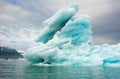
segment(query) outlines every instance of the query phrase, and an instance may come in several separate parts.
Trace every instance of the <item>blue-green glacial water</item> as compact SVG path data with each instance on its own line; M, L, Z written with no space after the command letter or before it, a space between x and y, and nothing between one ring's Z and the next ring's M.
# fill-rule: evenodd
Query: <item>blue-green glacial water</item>
M0 60L0 79L120 79L120 68L118 67L108 67L94 66L90 66L86 67L80 66L40 66L30 65L27 61L23 60Z

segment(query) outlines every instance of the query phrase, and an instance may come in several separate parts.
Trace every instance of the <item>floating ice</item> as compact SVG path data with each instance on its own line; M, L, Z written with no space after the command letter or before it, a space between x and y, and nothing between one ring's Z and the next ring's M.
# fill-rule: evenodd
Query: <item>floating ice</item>
M89 16L85 15L76 15L76 13L78 10L78 5L74 3L72 4L70 4L64 8L59 10L54 16L44 22L44 23L46 27L45 27L36 41L36 44L34 45L26 51L25 50L24 56L26 59L32 63L38 63L54 65L78 65L82 66L103 65L108 65L112 64L112 65L116 64L120 64L120 44L116 45L110 45L106 44L100 45L95 45L92 41L91 39L92 35L90 20L91 20Z

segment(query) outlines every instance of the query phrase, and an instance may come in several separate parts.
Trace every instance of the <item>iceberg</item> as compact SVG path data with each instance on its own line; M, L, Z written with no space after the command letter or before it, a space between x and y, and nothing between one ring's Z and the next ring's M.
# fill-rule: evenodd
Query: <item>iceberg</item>
M45 28L44 28L36 41L36 43L24 52L24 58L31 62L33 64L38 64L47 65L45 64L52 65L65 65L82 66L87 66L100 65L107 66L111 64L113 65L116 64L120 64L120 44L114 45L105 44L101 45L95 45L92 41L92 33L90 21L92 19L87 15L78 15L76 14L79 8L77 4L76 3L72 3L70 4L64 8L60 9L56 14L48 19L49 20L44 21Z

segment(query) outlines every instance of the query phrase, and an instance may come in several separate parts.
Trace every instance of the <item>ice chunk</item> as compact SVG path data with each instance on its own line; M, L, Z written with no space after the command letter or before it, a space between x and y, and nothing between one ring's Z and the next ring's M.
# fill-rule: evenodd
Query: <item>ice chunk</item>
M111 64L120 64L120 44L114 45L105 44L101 45L96 45L92 42L91 37L92 39L92 34L90 21L91 19L89 16L85 15L75 15L78 10L78 5L75 3L71 3L73 4L70 4L66 7L62 9L61 9L52 17L44 22L46 27L44 28L42 32L38 38L36 43L24 53L24 57L29 61L33 63L39 63L55 65L78 65L82 66L86 65L88 66L99 65L108 66Z
M40 35L36 41L38 42L42 42L45 43L49 41L49 40L53 38L54 34L58 31L61 30L61 29L71 17L75 15L75 14L78 9L78 5L76 4L70 4L70 5L64 8L59 10L56 14L44 22L44 23L46 26L44 30L42 31Z
M103 65L106 66L107 66L111 65L109 66L113 65L112 66L116 65L114 66L119 65L120 67L120 57L116 56L118 57L114 56L116 57L111 57L103 60Z

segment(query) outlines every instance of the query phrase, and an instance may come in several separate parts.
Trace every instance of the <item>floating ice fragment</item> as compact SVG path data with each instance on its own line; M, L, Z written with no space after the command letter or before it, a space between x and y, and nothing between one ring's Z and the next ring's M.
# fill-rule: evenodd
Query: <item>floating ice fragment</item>
M91 37L92 39L92 34L90 21L91 19L89 16L85 15L75 15L78 10L78 5L75 3L71 3L73 4L70 4L64 8L59 10L56 14L44 22L45 26L45 27L36 41L37 41L35 46L34 44L32 47L25 51L24 56L27 60L33 63L39 63L55 65L75 65L86 66L100 65L109 66L110 64L114 65L116 64L120 64L120 44L114 45L105 44L101 45L96 45L92 42Z

